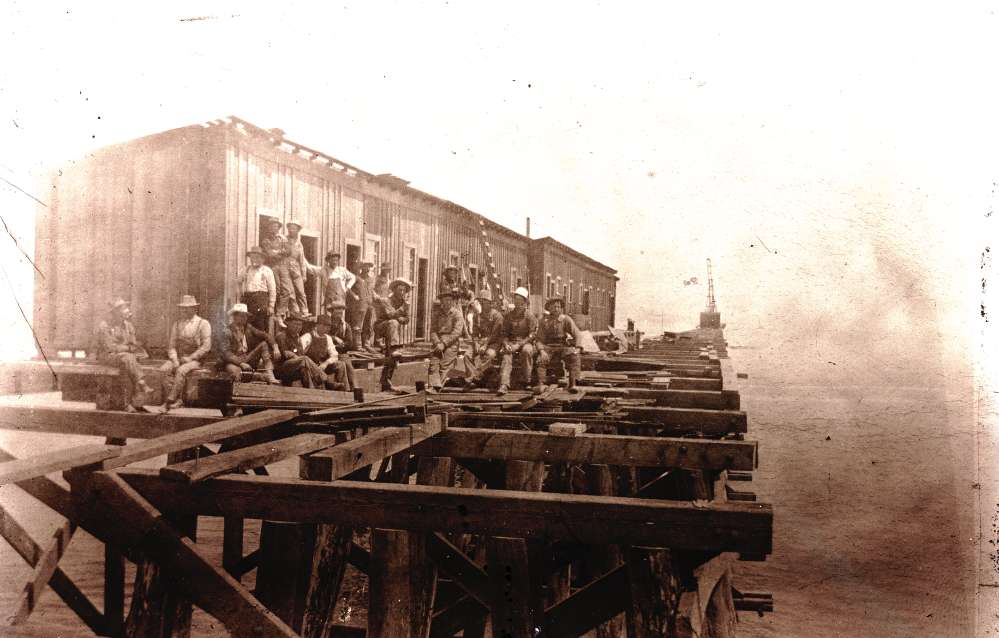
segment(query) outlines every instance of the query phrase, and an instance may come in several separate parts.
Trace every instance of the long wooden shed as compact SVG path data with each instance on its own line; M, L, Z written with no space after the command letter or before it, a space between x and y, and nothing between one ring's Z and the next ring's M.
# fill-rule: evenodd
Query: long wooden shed
M303 221L302 241L309 261L320 265L327 250L339 249L348 264L362 260L390 264L392 275L414 280L413 319L405 336L410 341L426 337L440 271L447 264L463 260L482 285L491 260L500 279L490 282L511 290L518 285L530 285L530 239L465 208L418 190L392 175L373 175L316 150L285 139L281 130L266 130L234 117L163 132L102 149L54 174L51 204L40 212L36 226L36 264L43 275L36 276L34 322L41 345L48 351L90 350L96 324L107 315L108 303L119 296L131 301L139 338L154 352L164 348L179 296L193 293L201 303L201 314L221 327L228 307L237 300L236 275L245 264L246 248L258 243L262 226L270 219ZM314 305L319 285L313 277L306 289ZM602 273L615 281L614 270L602 265Z

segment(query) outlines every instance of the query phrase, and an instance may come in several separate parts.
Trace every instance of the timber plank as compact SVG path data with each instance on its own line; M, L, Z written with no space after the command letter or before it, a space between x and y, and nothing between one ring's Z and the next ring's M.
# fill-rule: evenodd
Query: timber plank
M421 454L467 458L621 465L648 467L674 467L694 469L726 469L751 470L756 467L757 443L752 441L730 441L593 434L582 433L572 437L559 436L542 432L459 428L451 427L418 446Z
M39 477L77 467L91 465L119 455L122 448L118 446L99 444L87 444L22 459L0 463L0 485L19 482Z
M448 531L549 539L570 539L593 544L609 543L765 554L772 550L772 506L762 503L718 503L696 504L684 501L654 501L646 499L452 488L345 481L323 482L236 475L213 478L179 490L176 482L163 480L156 471L126 468L118 471L134 488L164 510L215 516L237 516L274 520L428 531Z
M628 590L628 576L626 567L622 565L591 582L571 596L546 609L544 618L545 635L554 638L575 638L595 627L609 621L626 609L630 602Z
M54 532L52 541L48 548L41 554L33 568L33 575L25 585L19 600L16 611L11 620L11 625L18 625L25 621L38 604L41 595L54 574L63 555L76 530L76 526L67 521Z
M160 469L161 476L173 480L190 483L230 472L240 472L274 463L289 457L312 452L332 446L336 443L336 436L310 433L305 433L274 441L262 443L180 463L166 466Z
M261 412L239 417L220 420L210 424L126 446L122 450L120 455L103 463L103 469L112 469L136 462L218 441L235 436L245 434L288 421L298 416L297 412L288 410L266 410Z
M489 579L485 571L440 533L429 534L427 550L439 569L450 578L469 595L485 607L489 605Z
M26 432L47 432L121 438L149 439L190 429L219 421L221 417L210 417L169 414L149 414L91 410L61 407L57 408L14 406L0 406L0 428Z
M403 451L439 433L442 428L440 416L432 416L424 424L407 427L385 427L351 441L325 449L310 456L309 463L318 465L329 465L329 472L322 471L324 476L329 475L333 479L341 478L359 469Z

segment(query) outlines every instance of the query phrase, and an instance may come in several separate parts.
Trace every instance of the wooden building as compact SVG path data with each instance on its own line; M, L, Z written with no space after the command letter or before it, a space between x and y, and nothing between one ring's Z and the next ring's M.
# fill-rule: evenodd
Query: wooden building
M36 263L42 274L36 277L34 319L39 340L46 351L91 350L94 327L106 314L109 302L118 296L131 301L139 336L153 352L165 348L176 302L182 294L194 294L201 303L201 314L221 327L228 307L237 300L236 275L246 264L245 250L257 244L267 220L302 220L302 242L309 262L320 265L327 250L338 249L348 266L363 260L391 264L391 274L413 280L413 319L405 336L411 342L426 337L440 271L446 264L464 262L482 287L492 259L497 277L491 283L509 291L522 284L548 295L542 284L548 273L570 287L571 310L578 315L593 313L591 324L599 327L613 321L615 271L551 239L532 240L459 205L417 190L393 175L373 175L316 150L285 139L281 130L266 130L232 117L160 133L99 150L54 174L51 204L39 212L36 228ZM311 276L306 288L314 311L318 294L318 281ZM531 267L533 255L544 266Z
M617 276L615 270L549 237L531 241L529 252L529 262L531 266L531 293L540 292L543 300L558 295L565 299L567 312L573 316L582 329L604 330L609 326L614 326Z

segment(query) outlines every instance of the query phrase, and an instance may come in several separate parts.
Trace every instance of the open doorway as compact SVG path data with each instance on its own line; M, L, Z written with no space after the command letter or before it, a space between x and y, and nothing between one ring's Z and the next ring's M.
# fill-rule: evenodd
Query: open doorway
M361 247L356 244L347 243L345 250L345 264L348 270L354 274L358 274L361 261Z
M423 339L427 338L427 312L429 291L428 260L421 257L418 261L418 268L416 286L416 338Z

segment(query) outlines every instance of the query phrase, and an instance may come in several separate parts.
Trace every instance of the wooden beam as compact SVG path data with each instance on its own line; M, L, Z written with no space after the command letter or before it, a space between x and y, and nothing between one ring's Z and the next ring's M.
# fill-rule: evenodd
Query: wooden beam
M542 610L532 608L530 569L526 542L520 538L510 538L490 537L486 542L490 586L490 613L493 635L514 638L529 638L534 636L534 627L539 624L539 616Z
M451 579L469 595L484 607L488 607L489 601L489 583L488 576L485 571L440 533L433 533L429 535L427 549L430 556L436 563L441 572Z
M237 475L218 477L180 489L177 483L162 479L155 470L125 468L119 471L121 477L163 510L218 516L238 516L283 521L344 524L353 526L428 531L445 531L553 539L572 539L591 544L611 543L750 553L770 553L772 545L772 507L762 503L700 504L613 497L514 492L503 490L475 490L415 485L374 484L351 481L324 482Z
M97 472L91 476L92 498L89 514L92 520L101 520L102 537L107 540L116 539L119 543L137 547L164 568L173 579L185 583L185 591L195 603L220 620L232 634L245 636L294 638L297 634L266 609L230 576L202 555L194 543L178 534L146 500L115 473Z
M101 444L88 444L69 448L62 449L22 459L0 463L0 485L14 483L81 466L91 465L118 455L121 447Z
M103 469L112 469L133 463L223 440L228 438L253 432L288 421L298 416L297 412L286 410L267 410L235 418L220 420L210 424L159 437L135 444L125 446L117 457L108 460L103 463Z
M149 414L60 407L0 406L0 428L25 432L45 432L106 437L148 439L162 436L217 422L222 417L210 417L169 414Z
M317 471L336 479L343 477L359 469L403 451L439 433L442 429L440 416L430 416L425 424L406 427L390 427L382 428L359 438L324 450L311 455L305 461Z
M238 449L161 468L160 475L168 479L188 483L200 481L210 477L228 473L240 472L274 463L289 457L309 453L333 446L336 442L336 435L328 435L308 433Z
M46 585L52 577L76 529L72 523L66 522L54 532L52 541L47 549L43 551L34 567L32 576L26 584L21 595L15 612L11 619L11 625L18 625L25 621L37 605Z
M747 431L746 412L683 408L632 406L622 406L617 413L595 417L588 415L578 417L579 422L611 425L620 424L622 430L638 427L637 423L622 422L622 417L631 421L649 423L674 432L700 432L707 434L743 433ZM565 413L526 413L522 414L494 412L483 413L463 412L449 415L449 427L504 427L500 424L543 424L570 420Z
M626 567L620 566L588 584L571 596L546 609L544 619L545 635L554 638L575 638L584 634L593 628L609 621L626 609L630 601L628 590L628 577Z
M731 441L591 434L582 434L572 437L562 437L542 432L457 428L452 427L419 445L420 454L468 458L535 461L638 466L643 467L674 467L696 469L726 469L751 470L756 467L756 441Z

